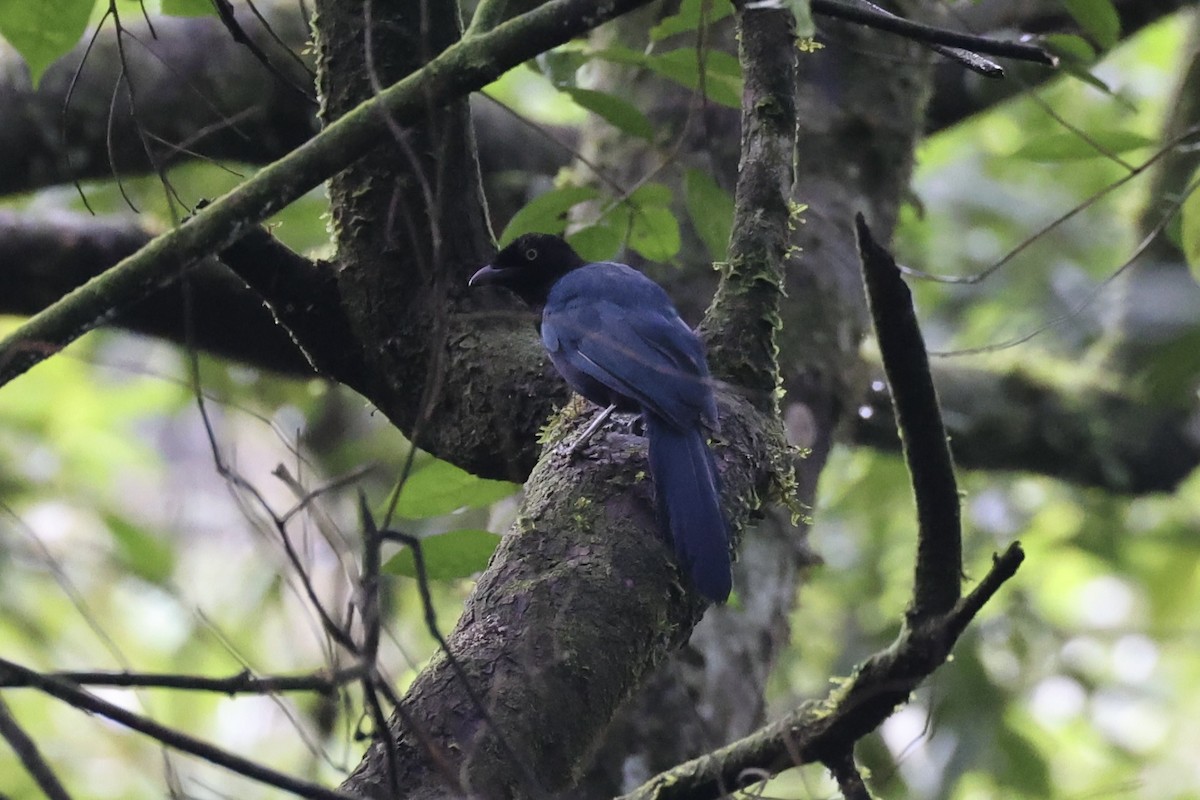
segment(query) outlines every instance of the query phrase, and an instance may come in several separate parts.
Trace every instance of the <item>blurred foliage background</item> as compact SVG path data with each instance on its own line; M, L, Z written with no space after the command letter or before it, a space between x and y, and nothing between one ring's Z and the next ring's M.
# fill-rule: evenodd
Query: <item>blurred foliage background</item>
M129 334L103 330L89 335L0 393L0 655L42 670L125 670L212 675L302 673L333 666L332 648L306 600L270 518L297 506L302 493L363 473L320 494L288 524L302 563L330 610L344 610L359 554L358 490L382 519L400 475L426 476L406 487L393 526L423 536L454 531L504 531L515 509L515 488L460 476L418 453L352 392L320 383L288 381ZM1029 559L956 649L953 662L861 748L879 793L891 798L1200 798L1200 622L1200 478L1192 476L1172 496L1122 497L1029 475L962 474L969 576L980 577L996 550L1020 537ZM1124 173L1107 159L1052 151L1064 119L1083 130L1135 132L1154 142L1180 66L1187 20L1176 17L1146 30L1108 55L1093 71L1109 92L1070 76L931 137L920 149L918 170L895 242L901 262L937 276L975 274ZM839 446L823 476L811 543L826 563L810 572L792 623L794 645L764 690L776 711L816 694L894 636L910 584L915 525L906 474L897 456ZM947 357L963 363L1030 359L1047 350L1095 373L1117 285L1105 283L1129 256L1138 238L1134 219L1146 200L1146 181L1138 179L1058 226L985 280L968 286L913 280L923 325L932 350L992 349ZM100 690L96 694L281 769L331 783L357 762L369 725L352 690L335 696L228 697L196 692ZM159 798L168 785L183 796L268 796L268 791L28 690L5 690L4 699L79 798ZM396 573L387 579L384 663L400 690L434 652L414 579ZM520 68L488 92L533 119L567 126L605 124L531 68ZM277 217L275 233L300 251L319 256L328 246L324 197L316 192ZM186 202L218 195L240 179L216 167L190 164L169 176ZM789 771L766 787L765 796L814 799L836 794L821 769ZM157 178L124 180L123 189L149 223L168 227L171 212ZM439 627L449 630L469 586L468 576L433 582ZM0 747L0 793L14 800L39 796L10 751ZM3 201L10 208L83 210L73 187ZM89 183L81 190L100 213L128 211L115 183ZM477 538L447 575L470 573L487 554ZM192 385L193 358L212 431L206 429ZM1154 152L1144 145L1121 153L1136 164Z

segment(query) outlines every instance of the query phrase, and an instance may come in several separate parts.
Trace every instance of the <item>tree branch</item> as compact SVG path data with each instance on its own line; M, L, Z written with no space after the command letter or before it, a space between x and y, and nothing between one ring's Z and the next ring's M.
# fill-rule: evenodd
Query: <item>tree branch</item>
M806 703L778 721L741 740L655 777L620 800L714 800L789 768L815 762L840 761L858 739L877 728L930 675L945 662L956 640L972 617L1019 566L1025 555L1016 543L995 559L993 567L972 593L958 603L950 614L930 619L919 628L905 628L891 647L874 655L856 669L851 679L820 702Z
M124 63L113 28L100 32L81 70L86 43L49 67L36 90L31 86L26 68L17 53L0 40L0 113L6 122L0 128L0 195L20 193L53 184L146 173L152 168L135 126L140 125L161 164L172 164L193 156L264 164L301 144L316 132L315 106L288 86L309 81L305 71L289 57L278 59L287 84L270 75L243 46L235 44L216 17L156 17L153 36L142 19L121 21L127 32ZM309 33L307 23L290 2L257 2L268 23L296 54L302 52ZM247 9L237 12L242 26L261 49L277 54L281 48ZM138 86L136 115L126 92L113 93L125 74ZM76 70L80 73L68 100Z
M284 774L199 740L101 699L60 678L44 675L5 659L0 659L0 680L20 682L79 709L102 717L141 733L173 749L188 753L267 785L279 788L302 797L318 800L353 800L353 796Z
M34 742L12 716L7 704L0 697L0 738L6 740L37 785L49 800L71 800L70 795L42 755Z
M1022 365L995 369L942 365L934 370L955 460L962 468L1028 472L1120 493L1138 494L1173 491L1200 463L1200 438L1196 434L1191 410L1151 405L1128 389L1064 379L1050 356L1044 356ZM900 450L889 394L881 387L866 394L849 432L855 442L884 450Z
M680 585L676 564L662 536L648 482L637 477L646 469L644 437L612 432L591 446L586 464L571 460L560 445L578 435L590 416L568 414L549 430L544 456L529 477L515 529L504 537L489 566L478 581L446 646L458 667L441 655L419 674L400 705L405 722L394 720L390 741L373 745L343 789L372 798L386 798L386 746L398 747L402 783L414 797L435 796L447 787L445 776L428 754L431 747L448 760L467 791L489 798L563 791L571 786L596 741L625 699L687 638L705 605ZM773 479L769 466L786 446L774 426L742 399L725 393L720 399L724 439L735 444L718 451L726 509L735 525L744 525ZM503 737L517 757L508 756L496 737ZM481 698L488 708L486 720L472 697ZM529 786L528 773L535 774L539 785Z
M858 739L875 729L944 661L970 621L1018 567L1024 555L1016 543L997 559L983 581L966 598L961 598L961 543L958 515L959 501L924 349L909 294L891 255L874 243L861 215L856 218L864 280L887 372L898 398L897 422L906 445L906 458L918 504L919 538L912 596L899 637L889 648L866 659L846 684L832 691L822 703L802 706L781 720L741 740L655 777L622 800L702 799L720 797L792 766L820 760L831 767L850 797L862 798L868 795L850 756ZM935 551L936 547L950 550L949 556Z
M139 88L138 119L148 131L164 143L158 156L167 164L190 155L253 164L270 163L316 133L313 106L264 70L243 47L232 41L214 17L170 17L155 20L156 37L150 37L141 20L123 22L147 49L135 48L127 69ZM112 177L113 169L108 162L109 99L121 69L112 29L101 31L77 86L63 132L63 107L70 78L82 58L83 46L48 69L36 90L29 85L20 57L0 41L0 115L6 122L0 130L0 195L25 192L61 182ZM975 82L956 64L941 64L929 114L929 131L941 130L1056 74L1042 70L1021 72L1019 80ZM953 14L965 29L978 34L1005 28L1022 31L1073 30L1075 25L1057 0L1034 4L997 1L961 3ZM538 160L540 174L553 174L568 158L553 147L541 147L538 138L514 136L502 115L476 103L474 113L489 118L477 126L484 175L492 173L491 164L521 170L532 156ZM1123 40L1162 17L1193 4L1195 0L1117 0ZM126 112L114 116L111 140L117 158L116 171L125 176L147 172L150 167ZM294 2L256 2L274 29L294 52L301 53L310 31ZM243 19L245 29L264 47L272 47L260 25ZM303 70L289 71L292 80L303 80ZM180 75L186 75L186 91L180 91ZM160 61L173 65L173 71L161 69Z
M945 129L1060 75L1034 65L1010 70L1010 79L1003 81L978 81L955 65L938 64L934 92L930 102L927 130L932 133ZM1079 32L1077 23L1066 11L1061 0L1043 0L1015 3L1010 0L984 0L980 2L959 2L951 14L965 29L976 33L1009 30L1037 33L1060 32ZM1120 15L1120 41L1127 41L1149 25L1185 7L1196 5L1195 0L1117 0L1113 4Z
M688 636L704 608L699 600L680 586L675 564L666 550L644 479L645 439L612 432L588 451L599 455L585 463L574 461L559 448L587 418L568 409L551 428L543 455L526 482L526 494L515 531L505 537L475 589L456 630L447 638L446 655L422 672L401 705L408 722L397 722L393 731L404 785L417 796L434 793L444 780L418 742L419 731L454 762L454 774L462 776L463 791L489 797L531 796L568 789L619 706ZM739 198L746 219L757 213L755 204L770 196L769 229L753 240L754 267L725 277L728 302L721 307L731 329L751 329L759 371L769 374L768 387L753 393L759 407L741 397L721 397L722 440L729 444L719 452L727 510L735 527L741 526L781 481L775 470L787 451L773 402L774 334L787 230L795 129L792 68L771 70L796 58L787 16L784 12L747 12L756 19L744 27L747 59L759 59L747 84L746 107L753 116L745 142L759 162L744 167L752 184ZM389 742L372 748L345 788L383 798ZM764 288L762 275L770 270L776 278Z
M962 553L959 496L952 462L923 340L916 319L911 295L891 254L874 241L862 215L858 214L856 223L866 294L893 401L895 416L917 504L918 546L912 603L907 614L909 623L916 626L933 616L944 614L959 600L962 569Z
M478 89L512 67L648 0L614 0L598 6L588 0L553 0L531 12L445 50L420 71L405 78L331 124L320 135L263 170L177 228L156 238L140 251L29 320L0 343L0 387L97 325L102 324L133 302L180 275L204 255L228 247L249 229L389 138L388 120L416 121L430 103L444 103Z
M330 264L314 262L297 254L260 227L256 227L220 253L220 260L242 279L270 308L275 320L304 355L315 371L326 377L368 393L373 380L365 362L359 340L351 329L342 305L336 273Z
M779 312L787 258L796 144L796 59L794 19L790 11L776 9L739 11L739 56L743 70L741 161L735 195L735 214L729 246L729 257L719 287L701 327L708 343L713 374L750 393L762 410L777 408L775 393L780 381L777 336L781 323Z
M183 344L256 367L305 379L313 377L313 369L286 329L278 324L258 293L249 289L244 281L215 259L205 258L189 271L186 281L174 281L158 289L112 318L111 325ZM0 282L7 290L0 294L0 314L33 315L136 251L152 239L154 234L134 218L94 216L64 212L27 213L0 210ZM265 274L278 265L264 263L258 267ZM277 281L285 273L272 272ZM191 320L185 314L185 307L191 309Z
M245 694L273 694L285 692L313 692L327 694L332 692L338 687L359 679L365 671L364 667L354 666L331 671L321 671L305 675L285 676L255 676L247 670L225 678L208 678L196 675L130 672L90 671L79 671L46 673L45 677L81 686L127 688L157 688L190 691L202 691L228 695ZM0 688L36 688L38 684L30 682L28 674L9 671L0 673Z
M852 4L836 0L810 0L813 13L860 24L906 37L919 42L959 48L975 53L998 56L1034 62L1049 66L1057 66L1057 59L1042 48L1017 42L1002 41L917 23L871 7L867 4Z

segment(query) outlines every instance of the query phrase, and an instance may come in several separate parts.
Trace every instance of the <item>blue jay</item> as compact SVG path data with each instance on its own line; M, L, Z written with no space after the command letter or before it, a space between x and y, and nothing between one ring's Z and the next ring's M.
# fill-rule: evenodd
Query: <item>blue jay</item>
M614 410L640 413L644 422L659 515L672 540L678 562L700 594L717 603L726 601L732 584L727 524L721 508L717 470L706 440L706 431L718 429L717 411L703 344L680 317L663 288L633 268L617 262L586 263L562 238L545 234L525 234L500 251L492 263L474 274L468 285L503 285L541 312L541 339L555 367L573 390L606 410L584 433L584 438Z

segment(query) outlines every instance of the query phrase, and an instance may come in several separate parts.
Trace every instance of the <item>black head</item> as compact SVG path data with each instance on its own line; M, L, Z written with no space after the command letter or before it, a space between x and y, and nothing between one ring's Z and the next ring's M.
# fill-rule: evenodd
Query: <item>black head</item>
M523 234L499 252L492 262L475 273L469 281L469 286L498 285L508 288L528 303L535 306L544 305L552 285L565 274L586 263L563 238L554 235L538 233Z

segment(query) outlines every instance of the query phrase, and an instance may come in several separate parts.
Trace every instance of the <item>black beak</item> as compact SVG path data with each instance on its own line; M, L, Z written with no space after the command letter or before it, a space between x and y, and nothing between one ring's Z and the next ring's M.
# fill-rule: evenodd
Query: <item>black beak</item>
M486 265L477 271L470 279L468 283L469 287L498 283L502 281L507 271L503 269L497 269L490 265Z

